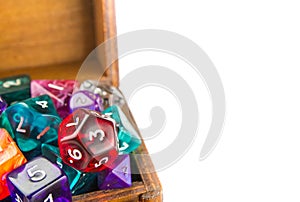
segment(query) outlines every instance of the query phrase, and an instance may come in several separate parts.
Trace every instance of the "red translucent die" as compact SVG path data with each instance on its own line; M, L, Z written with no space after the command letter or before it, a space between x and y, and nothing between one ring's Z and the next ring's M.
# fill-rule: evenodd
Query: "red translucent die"
M6 181L6 176L9 172L22 165L27 162L24 156L19 149L16 144L10 136L8 132L4 129L1 128L0 131L0 200L4 199L5 197L9 196L9 192Z
M111 165L118 155L118 143L116 125L114 120L97 112L85 109L78 109L64 119L60 125L58 138L60 153L64 163L78 170L85 172L97 172L111 166Z

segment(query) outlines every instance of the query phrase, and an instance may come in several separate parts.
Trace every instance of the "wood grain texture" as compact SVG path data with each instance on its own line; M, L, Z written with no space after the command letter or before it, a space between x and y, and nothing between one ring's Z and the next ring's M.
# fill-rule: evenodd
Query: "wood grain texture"
M162 187L156 172L152 172L155 170L153 164L149 155L146 155L142 158L136 158L136 163L138 167L141 172L141 177L143 181L145 187L147 191L140 196L140 201L145 202L159 202L163 200L163 194ZM145 141L142 141L142 145L134 152L138 153L143 154L148 154L148 151L144 142Z
M142 141L142 143L139 148L132 153L141 154L146 154L144 155L138 155L140 156L133 155L133 158L139 171L140 171L140 175L141 177L146 190L145 193L141 194L140 197L140 201L143 202L161 202L163 199L163 192L162 187L156 172L150 156L147 149L137 125L131 112L128 106L127 102L122 106L122 111L123 111L130 122L133 123L133 127L137 130L140 137Z
M139 201L139 195L140 195L146 192L145 188L142 182L134 182L132 186L128 188L122 189L111 190L103 191L98 191L80 195L76 196L73 197L73 201L76 202L86 201L90 202L103 201L123 202L124 201Z
M114 1L104 0L106 1L97 0L93 0L94 3L95 27L96 38L95 38L97 46L109 39L114 39L117 35L116 23L115 14L115 8ZM104 61L104 65L107 69L106 73L106 77L109 77L112 85L117 86L119 85L119 80L118 61L116 61L111 64L107 61L112 61L111 57L112 58L117 58L118 51L117 48L117 40L112 40L104 46L105 51L104 54L98 55L99 59L100 60Z
M53 0L12 0L8 1L1 1L0 12L0 25L1 29L0 36L0 69L7 68L11 69L33 67L58 64L66 63L83 60L95 46L94 20L92 2L88 0L65 0L61 1Z

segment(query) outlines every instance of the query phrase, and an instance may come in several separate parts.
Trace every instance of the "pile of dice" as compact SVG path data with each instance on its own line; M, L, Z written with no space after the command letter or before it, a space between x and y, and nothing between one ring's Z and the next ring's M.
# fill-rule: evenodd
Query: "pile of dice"
M127 114L122 110L126 103L122 95L117 88L88 80L81 83L70 80L31 80L26 74L12 77L0 79L0 200L23 202L24 201L40 201L44 202L63 201L72 201L72 196L97 190L101 190L130 187L132 179L129 154L139 147L141 141Z

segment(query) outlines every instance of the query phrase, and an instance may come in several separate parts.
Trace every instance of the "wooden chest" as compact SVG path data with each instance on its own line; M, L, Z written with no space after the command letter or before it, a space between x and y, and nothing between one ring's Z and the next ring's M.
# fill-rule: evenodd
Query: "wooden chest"
M1 2L0 9L0 77L4 77L24 73L30 75L32 79L75 79L81 64L88 54L98 45L110 38L116 36L116 26L114 4L114 0L65 0L61 1L57 0L11 0ZM162 201L162 189L156 173L146 172L154 169L150 157L144 157L140 159L133 159L133 164L139 169L140 174L133 176L133 186L129 188L105 191L98 191L72 197L74 201L140 201L147 202ZM118 62L116 61L109 68L102 80L117 87L119 82L118 73ZM107 54L117 54L117 43L112 43L107 49ZM144 143L135 151L138 153L148 153ZM106 55L103 55L103 62L107 60Z

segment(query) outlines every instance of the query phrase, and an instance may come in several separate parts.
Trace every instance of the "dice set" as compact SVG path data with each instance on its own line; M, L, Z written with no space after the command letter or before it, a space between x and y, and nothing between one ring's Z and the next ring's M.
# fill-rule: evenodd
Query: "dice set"
M122 109L126 103L124 97L116 88L88 80L81 83L70 80L35 80L31 81L29 76L21 75L7 78L0 79L0 183L0 200L10 200L19 202L32 201L52 202L57 201L72 201L72 196L97 190L113 189L130 187L132 180L131 175L130 154L142 143L130 119Z

